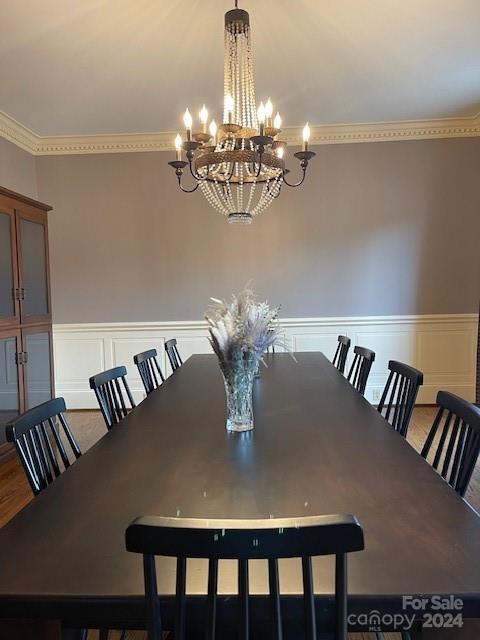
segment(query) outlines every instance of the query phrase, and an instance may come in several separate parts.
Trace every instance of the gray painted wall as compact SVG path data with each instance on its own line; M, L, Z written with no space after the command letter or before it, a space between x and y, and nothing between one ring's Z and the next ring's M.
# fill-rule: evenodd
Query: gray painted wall
M480 229L480 138L320 146L304 188L284 191L279 199L249 227L231 226L208 206L200 193L185 195L177 191L174 173L166 163L173 154L147 153L37 157L39 198L55 206L50 218L52 280L55 323L176 320L201 318L210 296L227 296L250 281L261 296L282 305L282 316L293 317L450 313L477 312L480 286L479 249Z
M14 191L33 198L37 198L37 183L35 157L6 140L0 137L0 185Z

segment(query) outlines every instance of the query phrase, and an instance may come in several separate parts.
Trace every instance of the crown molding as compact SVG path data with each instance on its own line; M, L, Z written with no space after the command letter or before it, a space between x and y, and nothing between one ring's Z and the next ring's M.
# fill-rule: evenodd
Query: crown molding
M15 144L33 155L58 155L166 151L174 151L173 143L175 132L139 133L73 136L39 136L4 112L0 112L0 136ZM311 136L310 145L340 144L447 138L480 137L480 112L474 116L462 118L447 118L432 120L417 120L352 124L318 125L311 127ZM282 133L282 137L288 144L297 145L301 143L301 127L286 127Z
M4 112L0 110L0 136L31 154L35 155L37 151L39 136L29 129Z

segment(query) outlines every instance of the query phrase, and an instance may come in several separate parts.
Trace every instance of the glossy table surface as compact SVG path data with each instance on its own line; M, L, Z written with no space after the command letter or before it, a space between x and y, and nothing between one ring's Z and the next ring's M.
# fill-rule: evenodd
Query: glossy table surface
M107 620L110 625L138 625L142 618L143 575L141 557L124 551L124 530L133 518L140 515L157 515L223 518L260 518L345 513L355 513L364 527L366 550L349 557L349 590L355 607L399 611L403 594L453 594L463 596L470 615L480 617L480 518L345 380L321 353L299 353L296 364L288 354L271 355L254 390L255 430L241 434L225 432L225 399L222 379L214 356L194 356L48 488L0 531L0 616L61 618L90 627ZM293 560L280 563L281 589L286 598L302 592L300 563ZM319 600L333 593L331 560L314 560L315 589ZM157 564L159 588L167 607L174 589L175 561L160 558ZM193 596L206 593L206 562L197 560L188 563L188 593ZM250 589L253 596L268 593L267 568L259 561L251 563ZM236 566L226 561L220 567L220 593L236 593Z

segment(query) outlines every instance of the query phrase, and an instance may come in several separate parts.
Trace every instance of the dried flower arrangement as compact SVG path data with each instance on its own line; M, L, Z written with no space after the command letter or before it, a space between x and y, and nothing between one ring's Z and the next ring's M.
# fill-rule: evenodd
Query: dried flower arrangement
M218 357L220 364L253 358L257 360L262 358L263 354L272 346L279 346L286 349L284 334L278 322L279 307L272 307L266 302L257 302L254 293L247 288L237 295L233 295L230 303L211 297L213 303L204 316L208 323L209 335L209 340L215 353Z
M205 314L208 325L210 343L218 358L220 367L223 374L227 399L227 431L245 431L253 429L253 415L252 396L253 380L264 353L272 346L286 347L283 332L277 321L279 308L270 306L267 302L257 302L254 293L247 288L237 295L233 295L230 303L212 297L213 304Z

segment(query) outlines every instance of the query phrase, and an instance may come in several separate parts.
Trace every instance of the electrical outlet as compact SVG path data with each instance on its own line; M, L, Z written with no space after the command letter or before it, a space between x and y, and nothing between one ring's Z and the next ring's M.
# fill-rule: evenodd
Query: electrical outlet
M380 401L381 397L381 389L377 388L374 388L372 391L372 401L373 403L377 403Z

